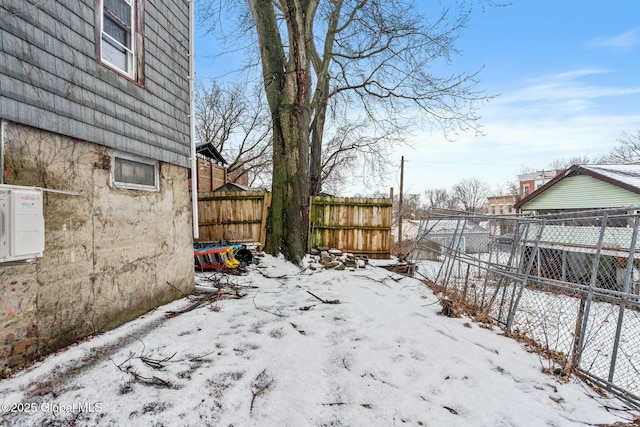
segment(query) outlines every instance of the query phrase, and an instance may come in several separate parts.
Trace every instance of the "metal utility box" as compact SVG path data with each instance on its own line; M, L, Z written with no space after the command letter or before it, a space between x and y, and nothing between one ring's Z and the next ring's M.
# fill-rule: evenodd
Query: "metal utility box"
M42 190L37 188L4 185L0 185L0 263L5 262L26 260L38 257L42 257L44 249L44 231L43 198Z

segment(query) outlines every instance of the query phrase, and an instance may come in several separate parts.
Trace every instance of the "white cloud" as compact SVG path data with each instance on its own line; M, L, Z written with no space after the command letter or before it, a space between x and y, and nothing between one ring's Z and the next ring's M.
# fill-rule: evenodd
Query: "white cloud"
M640 93L640 86L624 87L601 86L585 83L580 79L609 73L608 71L599 69L585 69L555 74L527 81L527 85L521 88L498 97L495 104L525 103L535 101L541 101L556 102L562 100L567 100L575 106L580 106L582 109L590 105L587 101L591 99L609 97L625 96Z
M624 104L636 102L640 87L604 84L599 77L612 77L608 70L591 68L574 70L522 81L521 86L508 90L481 110L485 136L476 136L472 133L461 133L452 141L446 139L441 133L417 130L409 139L413 148L404 147L396 152L398 161L403 154L407 162L405 166L404 187L407 192L420 193L429 188L449 188L464 178L479 178L494 188L516 179L524 167L539 169L548 168L552 162L578 156L599 157L613 150L624 132L634 132L640 128L640 112ZM387 185L398 187L398 171Z
M618 35L606 38L598 38L589 42L588 45L593 48L605 48L620 51L629 51L634 49L640 45L640 28L637 28Z

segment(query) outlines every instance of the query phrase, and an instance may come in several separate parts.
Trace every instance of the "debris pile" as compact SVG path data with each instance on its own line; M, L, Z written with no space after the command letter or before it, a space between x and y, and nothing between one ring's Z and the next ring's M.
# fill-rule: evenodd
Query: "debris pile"
M320 264L323 268L327 269L344 270L347 268L353 269L364 268L368 265L368 257L365 255L357 255L339 250L326 247L320 247L310 250L310 269L317 269L316 264Z

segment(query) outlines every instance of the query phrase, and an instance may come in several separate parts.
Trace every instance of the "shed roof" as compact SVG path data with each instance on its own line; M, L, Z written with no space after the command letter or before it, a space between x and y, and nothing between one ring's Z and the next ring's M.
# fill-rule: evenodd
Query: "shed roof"
M220 153L210 141L205 143L201 143L196 145L196 153L204 156L215 161L220 163L224 165L228 163L222 156Z
M424 221L420 226L420 232L431 234L451 234L463 232L465 234L488 234L489 230L481 226L470 221L465 222L463 230L463 222L457 219L453 220L440 220L430 220Z
M247 191L251 190L251 188L240 184L231 182L228 182L223 185L213 190L213 192L228 192Z

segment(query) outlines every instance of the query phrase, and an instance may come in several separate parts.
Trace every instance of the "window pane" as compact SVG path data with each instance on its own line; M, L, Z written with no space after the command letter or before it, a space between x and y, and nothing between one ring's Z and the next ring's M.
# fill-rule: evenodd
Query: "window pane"
M105 16L112 15L120 21L122 25L128 28L130 27L131 17L131 7L126 1L122 0L104 0L104 6L105 12Z
M107 38L103 37L102 44L102 58L117 67L123 70L127 70L128 68L127 53L124 48L115 44L111 42Z
M116 181L121 183L142 185L149 186L155 186L155 166L151 164L137 162L116 157L115 162L114 175Z
M106 33L117 41L124 46L130 47L130 41L129 32L114 20L106 16L105 17L103 26L105 34Z

